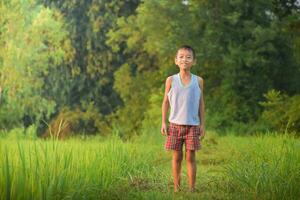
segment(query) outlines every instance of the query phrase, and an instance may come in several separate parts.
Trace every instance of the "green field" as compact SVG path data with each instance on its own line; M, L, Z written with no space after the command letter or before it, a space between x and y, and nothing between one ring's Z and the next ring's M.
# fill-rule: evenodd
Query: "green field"
M163 136L141 136L129 142L124 142L116 136L108 138L95 137L91 138L78 138L61 141L55 140L37 140L0 138L0 199L138 199L269 199L299 199L300 193L300 144L299 139L284 135L269 134L268 136L261 136L241 137L230 135L222 137L208 131L206 139L202 142L202 148L197 155L198 166L196 192L188 193L186 167L184 162L182 175L183 191L173 194L171 171L171 154L163 150Z

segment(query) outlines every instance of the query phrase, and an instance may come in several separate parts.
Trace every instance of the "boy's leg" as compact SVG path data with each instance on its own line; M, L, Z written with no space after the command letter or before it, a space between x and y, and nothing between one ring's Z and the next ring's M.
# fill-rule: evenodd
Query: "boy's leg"
M189 184L190 191L194 191L195 189L196 172L196 155L195 150L186 150L186 154L187 170L188 174Z
M181 168L181 163L183 158L183 154L182 151L178 151L174 150L173 152L172 165L172 170L174 186L174 190L175 192L179 191L180 187Z

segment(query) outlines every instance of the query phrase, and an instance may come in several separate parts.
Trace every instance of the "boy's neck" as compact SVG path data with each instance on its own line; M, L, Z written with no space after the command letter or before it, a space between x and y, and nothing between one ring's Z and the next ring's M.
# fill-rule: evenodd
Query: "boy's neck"
M190 70L180 70L180 72L179 72L181 77L189 77L191 74Z

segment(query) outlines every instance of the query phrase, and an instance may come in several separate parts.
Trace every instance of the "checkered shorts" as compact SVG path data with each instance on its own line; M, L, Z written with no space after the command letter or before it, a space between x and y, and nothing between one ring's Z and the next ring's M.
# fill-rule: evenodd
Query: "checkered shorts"
M182 149L183 143L185 143L185 149L188 150L198 150L201 148L200 139L199 140L200 134L200 128L199 126L185 125L180 125L172 123L170 123L168 128L166 141L165 144L165 149L168 150L172 150L181 151Z

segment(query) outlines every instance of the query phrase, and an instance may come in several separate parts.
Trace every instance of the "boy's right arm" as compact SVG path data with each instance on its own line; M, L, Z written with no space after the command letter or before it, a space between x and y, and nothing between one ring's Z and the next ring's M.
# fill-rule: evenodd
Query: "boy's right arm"
M161 134L165 135L166 133L167 135L167 115L169 107L168 92L170 91L172 82L172 78L170 77L169 76L166 80L165 86L165 90L164 95L162 106L162 119Z

